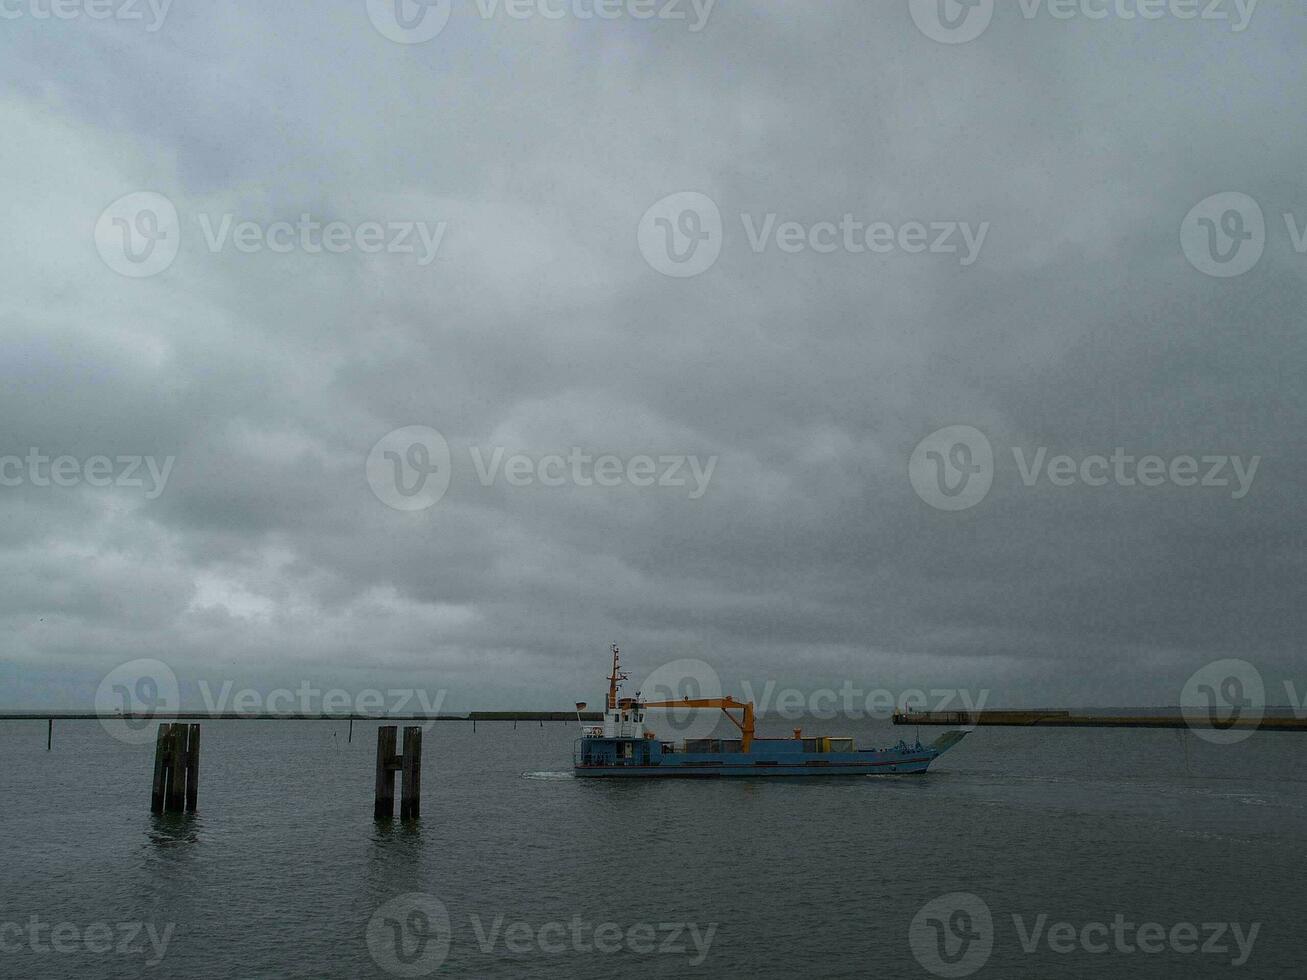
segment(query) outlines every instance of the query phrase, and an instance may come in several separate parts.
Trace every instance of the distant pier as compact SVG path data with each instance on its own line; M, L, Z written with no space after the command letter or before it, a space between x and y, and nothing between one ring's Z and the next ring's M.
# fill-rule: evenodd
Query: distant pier
M924 725L964 727L993 726L1024 727L1094 727L1175 729L1188 728L1231 730L1307 731L1307 718L1278 715L1230 719L1225 721L1213 720L1210 724L1188 719L1181 713L1169 714L1143 713L1099 714L1054 710L986 710L976 711L948 711L896 712L893 716L894 725Z

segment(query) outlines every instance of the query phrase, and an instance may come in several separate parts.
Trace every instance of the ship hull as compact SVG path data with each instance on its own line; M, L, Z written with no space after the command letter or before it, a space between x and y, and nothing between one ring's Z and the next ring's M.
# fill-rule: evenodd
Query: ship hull
M923 774L928 770L931 760L901 762L890 765L860 763L811 765L804 763L789 765L765 765L724 763L700 766L663 764L647 766L575 766L573 772L577 777L594 778L722 778L831 777Z
M756 740L749 751L697 752L674 751L660 743L631 739L585 738L578 740L574 756L574 775L584 778L748 778L918 775L925 773L936 758L959 740L961 733L950 733L947 738L929 746L903 744L887 749L840 752L804 752L799 740Z

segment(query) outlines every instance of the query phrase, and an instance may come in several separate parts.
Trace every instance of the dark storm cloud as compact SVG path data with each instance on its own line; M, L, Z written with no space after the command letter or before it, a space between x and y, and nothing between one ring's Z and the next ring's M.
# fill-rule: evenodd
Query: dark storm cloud
M104 669L137 656L161 656L184 677L391 679L451 688L447 707L559 703L591 693L609 639L625 641L637 671L686 655L710 660L726 678L990 687L995 702L1173 702L1190 672L1215 657L1246 656L1273 677L1293 674L1302 630L1300 519L1304 261L1288 242L1281 212L1307 213L1302 182L1300 16L1263 5L1241 34L1207 22L1027 19L1002 3L988 32L964 46L933 42L898 4L718 4L703 32L660 21L484 20L458 1L448 28L425 45L394 45L370 27L363 3L175 6L158 33L111 23L11 21L2 40L4 164L12 233L1 243L4 453L153 454L178 460L158 500L124 487L2 488L0 560L15 582L0 609L16 679L7 701L85 701ZM1204 488L1023 485L1012 450L1264 457L1246 498ZM481 485L470 449L536 457L570 452L717 457L702 498L671 488ZM198 215L241 221L447 222L437 258L424 268L409 254L208 251ZM975 264L947 255L754 252L748 236L771 213L777 222L988 223ZM139 281L114 274L97 256L90 230L108 203L139 189L165 193L182 215L183 249L170 269ZM1228 189L1256 196L1268 215L1267 256L1240 279L1207 278L1187 262L1177 240L1182 219L1200 199ZM655 273L635 245L639 217L663 196L686 189L710 195L724 219L722 255L703 275L678 280ZM980 428L995 448L994 489L970 511L937 511L912 492L907 461L919 439L950 423ZM377 439L408 424L438 428L453 452L451 489L433 508L406 514L381 504L363 466Z

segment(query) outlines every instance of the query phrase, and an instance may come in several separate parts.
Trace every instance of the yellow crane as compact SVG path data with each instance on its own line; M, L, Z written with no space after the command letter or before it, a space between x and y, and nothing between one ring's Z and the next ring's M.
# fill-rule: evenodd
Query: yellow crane
M640 702L641 709L656 708L718 708L742 732L742 752L749 752L754 736L754 705L750 702L740 702L728 696L723 698L693 699L686 697L681 700L672 700L656 702ZM741 710L741 718L737 719L731 712L736 709Z

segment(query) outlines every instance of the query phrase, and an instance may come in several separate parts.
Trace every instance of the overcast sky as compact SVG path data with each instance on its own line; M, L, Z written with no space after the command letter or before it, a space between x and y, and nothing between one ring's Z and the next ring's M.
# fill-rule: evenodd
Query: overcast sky
M1071 16L1002 0L984 32L963 44L922 5L886 0L723 0L706 12L680 0L684 17L579 17L568 0L483 16L474 0L456 0L440 33L441 4L386 32L387 4L362 0L176 0L167 11L111 0L112 18L46 18L47 0L7 0L1 26L0 455L16 458L0 472L0 707L87 707L108 670L139 657L164 660L183 682L446 689L445 710L596 702L613 640L637 676L679 657L708 661L724 682L990 689L990 704L1174 704L1187 677L1208 661L1237 656L1303 687L1304 282L1307 132L1302 124L1307 16L1301 3L1222 4L1229 20ZM1158 487L1108 459L1117 448L1167 467ZM410 425L438 431L449 456L411 453ZM426 487L414 497L384 486L392 465ZM27 460L70 455L58 487ZM1055 485L1046 464L1064 454L1076 469ZM1205 485L1211 456L1228 457L1222 485ZM335 253L317 246L328 222L344 228ZM616 457L604 487L585 458ZM884 222L876 252L857 228Z

